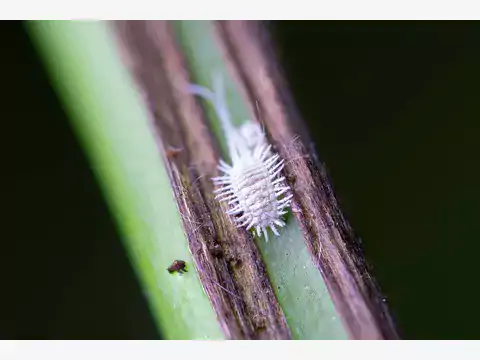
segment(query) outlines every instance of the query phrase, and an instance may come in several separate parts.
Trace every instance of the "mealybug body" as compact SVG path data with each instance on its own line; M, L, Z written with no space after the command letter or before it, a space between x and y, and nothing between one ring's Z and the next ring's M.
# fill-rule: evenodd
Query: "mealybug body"
M232 216L238 227L244 227L248 230L254 228L259 237L263 233L267 242L268 238L267 228L271 229L275 235L279 235L277 227L282 227L286 224L282 219L291 203L292 194L281 173L285 163L278 155L273 153L259 124L250 122L245 124L238 130L230 121L230 115L226 103L222 80L218 76L214 80L214 93L205 87L191 84L189 88L189 92L200 96L212 102L219 117L227 140L232 166L221 160L218 168L224 175L212 179L215 185L219 187L215 192L219 201L227 201L231 207L227 213Z

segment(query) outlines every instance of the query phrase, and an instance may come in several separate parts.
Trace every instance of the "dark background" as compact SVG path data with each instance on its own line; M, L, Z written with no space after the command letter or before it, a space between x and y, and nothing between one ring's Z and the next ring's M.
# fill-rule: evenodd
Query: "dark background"
M363 239L367 257L386 296L403 337L414 339L480 339L480 298L478 293L480 241L477 215L480 198L478 161L480 129L480 26L475 22L281 22L273 24L274 37L296 101L315 138L320 158L325 162L343 210L359 236ZM58 338L151 339L159 337L110 215L91 171L22 24L3 21L1 25L2 50L1 83L2 114L1 149L3 225L0 259L0 338Z

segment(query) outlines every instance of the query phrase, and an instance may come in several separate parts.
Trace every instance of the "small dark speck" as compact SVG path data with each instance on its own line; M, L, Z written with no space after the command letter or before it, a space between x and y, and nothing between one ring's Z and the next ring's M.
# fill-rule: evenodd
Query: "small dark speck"
M212 246L210 250L213 256L218 257L222 257L223 253L221 246L218 244L216 244Z
M182 149L171 147L169 147L166 152L167 159L168 158L172 158L176 156L182 152Z
M178 274L184 274L182 273L187 272L186 266L186 262L182 260L175 260L167 269L167 270L170 274L176 272L180 273Z
M230 262L229 260L231 266L237 268L235 267L239 267L241 264L241 260L237 258L232 258L231 260L230 258Z

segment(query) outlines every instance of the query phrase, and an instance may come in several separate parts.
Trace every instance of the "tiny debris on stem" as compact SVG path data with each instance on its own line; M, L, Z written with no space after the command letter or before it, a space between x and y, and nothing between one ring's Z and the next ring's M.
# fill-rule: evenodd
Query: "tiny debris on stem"
M186 266L186 262L182 260L175 260L167 269L167 271L171 274L175 272L178 272L180 275L187 271Z
M168 159L173 158L178 155L178 154L182 152L182 149L173 147L171 147L171 146L167 148L166 155Z

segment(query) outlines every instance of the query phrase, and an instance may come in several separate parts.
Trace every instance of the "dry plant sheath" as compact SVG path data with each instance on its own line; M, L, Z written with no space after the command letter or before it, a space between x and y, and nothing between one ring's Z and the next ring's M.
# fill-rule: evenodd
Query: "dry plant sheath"
M266 31L258 22L216 22L217 40L233 77L253 105L257 99L261 107L266 134L254 123L226 131L227 138L237 137L240 141L229 142L232 165L222 162L218 173L219 148L207 126L201 104L192 92L216 102L215 95L202 87L190 87L190 93L184 90L194 82L173 33L171 23L162 21L123 21L113 24L130 70L136 79L154 116L152 126L158 135L191 251L198 274L225 336L231 339L290 339L292 335L283 311L276 297L252 234L243 228L254 228L258 234L269 228L276 233L285 221L281 218L290 203L299 210L294 212L313 262L324 278L338 313L352 339L375 339L396 338L397 334L377 285L369 274L361 249L337 204L332 189L321 164L317 161L307 134L289 96L285 82L272 54ZM228 119L226 100L216 106L219 118ZM262 199L252 195L256 190L269 199ZM226 202L220 203L215 197L215 191ZM246 166L241 157L249 155L249 162ZM178 149L171 157L167 149ZM221 190L215 189L212 178ZM224 131L229 125L224 121ZM248 183L254 177L256 181Z
M272 43L265 28L261 23L245 21L219 21L216 25L219 36L223 41L225 54L228 56L244 90L251 99L261 99L260 103L264 116L265 126L268 130L273 144L292 144L288 146L277 146L279 154L286 159L296 159L285 164L285 173L296 184L293 188L295 207L301 210L295 213L313 260L323 275L335 304L351 337L355 339L397 339L398 334L385 301L375 280L369 273L368 265L365 260L362 247L342 213L334 196L332 188L323 166L318 160L309 135L288 91L283 74L275 59ZM296 134L300 134L300 141L292 142Z

